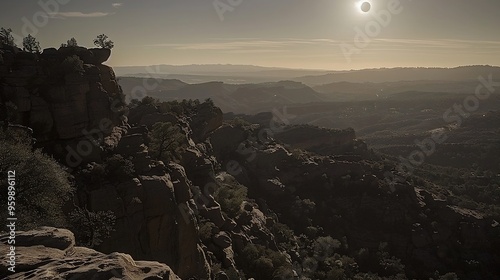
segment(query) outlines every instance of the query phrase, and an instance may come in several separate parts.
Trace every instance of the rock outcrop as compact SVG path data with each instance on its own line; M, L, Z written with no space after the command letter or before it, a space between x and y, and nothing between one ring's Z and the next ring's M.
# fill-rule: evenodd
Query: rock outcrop
M17 232L15 248L16 255L15 272L8 271L8 262L0 262L0 274L7 277L1 279L35 279L79 279L83 280L90 279L102 280L115 279L154 279L181 280L167 265L152 261L136 261L129 255L121 253L104 254L88 248L75 246L75 241L73 233L67 230L48 227L43 227L35 230L23 232ZM6 241L9 235L0 235L0 247L3 253L7 251Z
M197 221L195 216L196 206L192 201L191 185L183 166L172 164L167 166L162 162L151 159L148 155L147 148L143 145L145 135L135 134L122 136L116 150L123 150L132 161L139 175L135 178L124 180L120 183L110 182L94 186L92 190L82 195L86 197L88 209L93 212L106 211L112 211L116 217L115 232L97 248L104 253L119 251L132 255L135 259L160 261L167 264L182 278L196 277L200 279L209 279L210 269L198 238Z
M131 128L127 120L128 113L123 103L123 94L112 68L102 64L110 57L110 51L102 49L87 49L83 47L66 47L46 49L40 54L26 53L14 47L1 46L0 52L1 105L12 104L10 122L31 127L38 146L58 158L61 163L77 170L98 168L111 155L118 154L131 160L135 173L132 178L116 178L95 183L85 181L85 187L79 189L75 197L76 206L95 212L110 211L116 216L115 232L95 249L105 253L120 252L132 255L135 259L159 261L167 264L183 278L195 277L202 279L210 279L210 268L198 237L197 220L194 214L196 206L191 200L192 196L188 184L178 184L187 180L183 166L170 169L163 162L154 160L147 154L148 128L158 121L169 121L184 128L187 140L192 138L187 118L179 119L171 114L156 116L141 113L139 120L145 125ZM206 107L200 106L200 112L216 120L221 114L212 114L213 106ZM217 121L209 121L208 125L199 133L200 137L217 127ZM77 175L76 181L83 180ZM205 118L200 116L198 122Z
M110 135L113 127L125 125L123 95L121 88L118 84L112 68L102 64L110 57L110 51L102 49L87 49L83 47L62 47L58 50L52 48L46 49L40 54L35 54L24 52L14 47L2 46L0 50L0 92L2 104L12 104L16 109L11 111L12 117L11 122L31 127L37 140L38 145L61 159L65 160L67 165L74 167L85 162L100 161L102 148L99 143L105 137Z

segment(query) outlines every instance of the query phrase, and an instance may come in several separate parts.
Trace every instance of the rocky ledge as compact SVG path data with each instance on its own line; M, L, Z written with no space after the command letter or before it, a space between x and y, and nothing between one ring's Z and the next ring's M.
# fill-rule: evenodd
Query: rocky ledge
M16 241L16 251L17 257L14 274L9 270L6 262L0 262L0 275L10 275L6 279L71 279L75 280L82 279L93 279L97 280L104 279L163 279L174 280L179 279L167 265L151 261L134 261L130 255L119 253L104 254L85 247L76 247L73 233L68 230L49 227L43 227L35 230L23 232L17 232ZM8 235L0 235L1 247L2 253L7 251L6 239L8 239Z

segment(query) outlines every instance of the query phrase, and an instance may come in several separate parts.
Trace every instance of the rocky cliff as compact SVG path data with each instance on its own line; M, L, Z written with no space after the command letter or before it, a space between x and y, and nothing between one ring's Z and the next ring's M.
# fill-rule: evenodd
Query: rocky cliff
M123 94L112 68L103 64L110 56L110 50L102 49L88 49L81 47L62 47L57 50L53 48L46 49L40 54L26 53L15 47L0 46L0 93L3 109L9 110L10 116L2 116L4 120L9 117L11 122L31 127L39 145L51 153L66 161L66 164L73 167L86 162L101 160L99 141L112 134L113 128L125 125Z
M29 54L16 48L3 46L0 50L2 103L6 121L31 128L37 145L58 158L60 162L74 170L78 187L74 202L75 206L85 208L94 212L111 210L116 217L116 229L111 239L101 245L98 250L109 253L117 251L128 253L142 260L155 260L170 264L182 278L196 276L209 279L209 268L197 237L197 223L188 202L191 195L189 189L179 190L176 182L186 180L182 166L175 170L172 177L169 167L150 158L144 145L147 131L129 129L121 89L111 67L102 64L110 55L109 50L75 47L45 50L40 54ZM113 181L105 180L98 183L85 182L78 174L82 169L89 170L118 152L132 159L137 172L132 179ZM176 192L184 195L183 201L176 197Z

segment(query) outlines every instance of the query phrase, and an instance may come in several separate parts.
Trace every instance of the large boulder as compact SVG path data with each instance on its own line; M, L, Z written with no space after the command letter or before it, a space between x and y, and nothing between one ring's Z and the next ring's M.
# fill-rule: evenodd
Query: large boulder
M41 54L41 58L47 60L55 61L59 59L59 53L57 49L55 48L47 48L43 50Z
M193 140L196 142L201 142L206 139L211 132L222 126L223 118L223 114L220 108L214 106L209 103L201 103L197 108L197 113L193 116L190 124L193 131Z
M212 238L214 243L221 248L223 248L223 249L231 246L232 244L232 240L229 235L225 232L219 232Z
M241 144L246 140L249 139L249 132L242 127L238 126L224 125L211 133L210 137L210 141L212 145L214 153L217 158L221 158L236 151Z
M67 57L75 55L79 57L85 64L96 64L96 60L94 55L91 51L84 47L76 46L78 47L63 47L59 48L58 52L60 56L64 58Z

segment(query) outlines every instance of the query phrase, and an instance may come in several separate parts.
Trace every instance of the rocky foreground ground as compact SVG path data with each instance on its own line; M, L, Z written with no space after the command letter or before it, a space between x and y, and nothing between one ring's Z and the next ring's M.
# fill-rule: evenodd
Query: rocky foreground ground
M51 280L63 279L84 280L93 279L97 280L118 279L150 279L148 280L159 279L175 280L180 279L166 264L150 261L136 261L129 255L121 253L104 254L88 248L75 246L75 239L73 233L68 230L48 227L44 227L39 229L25 232L17 232L16 241L16 247L17 261L15 267L15 273L9 271L5 261L0 263L0 275L10 275L5 279L28 279ZM4 252L9 251L5 244L9 235L2 235L0 249Z

